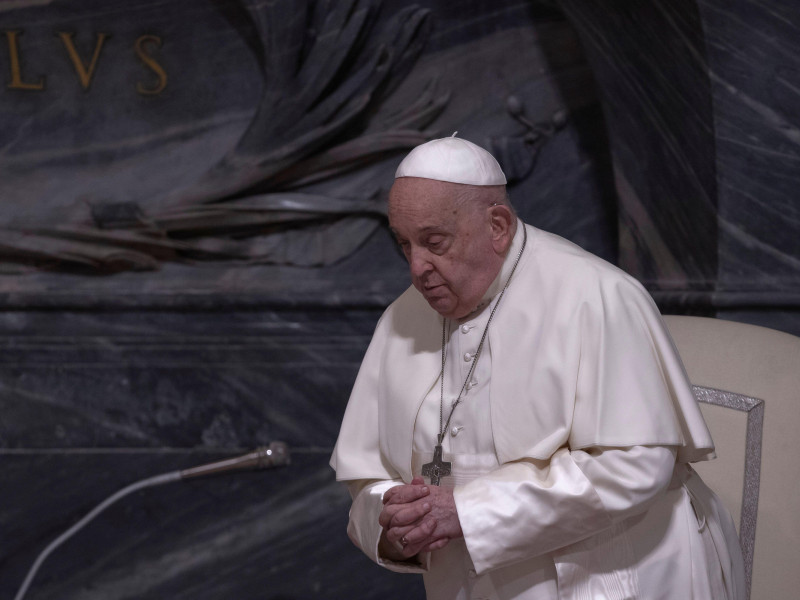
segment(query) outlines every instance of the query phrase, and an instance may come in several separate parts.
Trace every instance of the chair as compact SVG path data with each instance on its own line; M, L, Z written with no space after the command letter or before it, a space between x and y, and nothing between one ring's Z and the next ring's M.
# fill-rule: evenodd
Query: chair
M738 524L752 600L792 599L800 597L800 450L797 442L800 431L800 338L767 328L716 319L681 316L665 316L665 320L686 368L716 445L718 459L694 465L705 481L718 493Z

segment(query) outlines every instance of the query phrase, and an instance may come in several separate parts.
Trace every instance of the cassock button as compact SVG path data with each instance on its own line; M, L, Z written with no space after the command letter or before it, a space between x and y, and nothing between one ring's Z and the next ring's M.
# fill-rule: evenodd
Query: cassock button
M471 381L470 381L467 387L467 389L471 389L478 385L478 381L474 379Z
M451 429L451 436L456 437L460 431L465 427L462 426L453 426Z
M471 329L471 326L467 325L468 324L463 324L460 328L461 332L464 334L468 333Z
M468 352L466 352L463 357L465 362L469 362L473 358L473 354Z

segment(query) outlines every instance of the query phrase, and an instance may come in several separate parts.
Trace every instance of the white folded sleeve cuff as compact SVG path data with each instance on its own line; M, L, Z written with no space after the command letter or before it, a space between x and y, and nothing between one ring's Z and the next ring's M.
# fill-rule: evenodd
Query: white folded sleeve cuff
M615 523L646 510L668 485L675 462L675 447L635 446L630 448L612 448L570 452L565 447L556 452L549 461L528 460L509 463L490 473L454 490L456 506L468 551L478 573L560 549L607 529Z

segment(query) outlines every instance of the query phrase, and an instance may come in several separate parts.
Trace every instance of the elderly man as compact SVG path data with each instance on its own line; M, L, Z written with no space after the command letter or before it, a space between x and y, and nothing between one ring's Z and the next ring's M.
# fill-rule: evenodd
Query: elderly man
M687 463L713 457L713 444L673 346L651 298L637 282L618 269L558 237L521 223L506 198L504 174L487 151L453 136L418 146L400 163L389 199L389 223L409 264L413 284L381 317L355 383L331 462L339 480L347 482L353 499L348 532L354 543L377 563L395 571L423 573L428 599L726 599L744 598L742 559L731 518Z

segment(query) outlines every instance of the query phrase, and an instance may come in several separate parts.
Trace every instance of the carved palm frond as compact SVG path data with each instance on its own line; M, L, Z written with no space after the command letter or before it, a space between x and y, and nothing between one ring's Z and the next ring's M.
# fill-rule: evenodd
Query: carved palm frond
M443 109L449 98L448 93L437 95L429 87L418 103L398 122L385 121L383 129L361 136L385 96L401 81L417 58L428 35L428 11L412 6L399 11L377 32L374 28L377 2L364 0L342 0L335 2L288 1L267 3L255 0L245 0L245 4L261 40L264 87L258 109L251 123L235 147L196 187L179 195L180 205L224 201L254 192L274 191L333 176L366 164L391 152L410 148L429 138L423 130Z
M431 137L424 129L441 113L449 99L448 93L438 93L434 82L429 82L415 103L394 115L380 116L380 107L389 93L404 79L418 57L429 33L429 13L415 6L405 7L377 27L379 0L240 0L239 6L221 2L219 6L255 52L263 77L263 89L254 118L234 148L196 185L165 198L159 211L146 215L132 202L93 206L93 225L3 232L0 258L49 268L76 267L101 272L154 269L164 260L222 260L312 266L331 264L354 252L379 225L386 201L375 189L351 199L331 198L294 191L306 185L361 168L392 153L413 147ZM243 15L249 16L251 31L244 26Z

